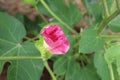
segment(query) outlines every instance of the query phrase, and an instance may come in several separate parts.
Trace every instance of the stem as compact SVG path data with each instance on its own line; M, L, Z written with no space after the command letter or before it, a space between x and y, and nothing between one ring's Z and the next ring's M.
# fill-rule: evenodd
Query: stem
M29 56L31 57L25 56L27 57L23 56L20 56L22 57L15 56L17 57L0 57L0 60L24 60L37 59L42 59L41 57L37 57Z
M27 39L27 41L31 41L34 42L34 39L30 38L26 36L24 39Z
M75 34L79 34L67 24L58 17L49 7L44 1L45 0L40 0L40 1L43 5L53 17L61 23L67 27L65 28L67 28L72 32Z
M44 64L46 68L50 74L53 80L57 80L49 66L46 60L45 59Z
M116 6L119 10L120 9L119 6L119 0L115 0L116 2Z
M109 67L110 74L111 76L111 80L115 80L113 71L112 64L110 64Z
M109 13L106 0L102 0L103 2L103 4L105 12L106 17L110 16L109 15Z
M99 26L98 29L98 35L102 32L108 23L113 19L120 14L120 11L118 10L116 11L110 16L104 20L102 22Z
M35 6L35 10L36 9L43 20L44 22L48 23L47 19L44 17L40 10L39 8L38 10L38 8L35 4L34 8Z

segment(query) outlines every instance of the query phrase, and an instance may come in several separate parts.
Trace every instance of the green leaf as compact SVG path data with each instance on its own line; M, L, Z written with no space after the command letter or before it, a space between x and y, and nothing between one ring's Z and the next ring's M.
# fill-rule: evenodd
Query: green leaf
M95 22L101 22L103 18L101 17L103 17L102 14L104 10L103 9L101 2L99 2L99 3L94 0L95 1L90 1L90 2L88 1L90 0L86 1L87 8L90 14L93 14L91 15L95 18ZM99 11L98 12L98 10L99 10Z
M117 65L113 63L112 66L114 74L115 80L120 80L120 77L118 73L119 71L118 72L119 68L118 70L119 66L117 69Z
M115 0L110 0L105 2L107 2L107 5L109 9L110 9L114 1Z
M119 77L120 75L120 59L117 59L116 62L117 66L117 70Z
M105 54L105 58L108 64L112 64L113 61L117 65L117 71L118 71L119 76L120 76L120 44L115 45L107 49ZM120 78L120 77L119 78Z
M5 64L5 61L0 61L0 74L2 72L4 64Z
M24 36L25 38L26 32L24 26L17 20L13 17L8 15L9 14L4 13L0 13L0 50L1 48L0 53L0 57L10 57L17 56L15 57L30 56L40 56L40 53L39 52L35 47L34 43L26 42L22 42ZM41 60L15 60L11 61L9 60L5 60L10 62L11 64L8 70L8 80L38 80L42 72L43 68L43 64ZM0 66L0 70L2 66L5 61L2 61L1 60Z
M66 80L80 80L80 74L81 73L80 69L81 71L80 67L79 63L78 63L74 60L70 59L72 60L69 60L69 61L66 74L65 79Z
M67 36L69 41L70 41L70 45L73 45L71 46L70 47L70 48L66 55L68 55L66 56L72 55L75 50L74 47L77 43L78 44L77 42L76 44L76 41L74 37L69 35ZM78 48L77 49L78 51Z
M96 74L96 70L93 65L89 64L91 65L87 65L86 67L81 68L79 76L79 79L77 80L100 80L99 76Z
M64 75L67 69L68 58L66 57L61 57L55 61L53 69L54 69L54 73L58 75Z
M13 61L10 61L11 65L8 70L8 76L9 80L39 80L40 75L42 75L43 68L44 66L43 67L43 62L40 60L17 60ZM28 46L28 44L24 45L20 48L18 48L18 52L16 49L17 52L16 52L16 56L37 56L39 53L33 45L32 43L30 46L30 42ZM15 50L11 52L9 54L13 55L12 54L12 52L14 52Z
M88 29L84 32L83 33L81 37L79 48L80 49L78 50L84 54L86 54L98 51L102 49L103 48L104 40L98 37L97 34L97 30L93 29L89 28L91 29Z
M28 34L32 34L36 36L39 34L41 29L39 29L41 28L37 26L39 26L38 23L39 25L41 21L39 21L41 20L37 18L35 21L31 21L31 20L24 16L24 22L25 28Z
M119 25L120 21L120 15L118 16L110 22L109 27L113 32L120 32L120 23Z
M117 10L116 3L116 1L114 0L107 0L107 4L110 15L111 14L115 11Z
M15 16L17 19L23 23L24 23L24 15L21 13L17 13Z
M76 6L71 3L70 2L69 6L66 6L64 2L64 0L46 0L46 2L51 10L63 21L71 26L72 26L78 23L80 20L82 16L81 12L79 10ZM39 5L39 7L40 11L41 11L45 14L49 16L49 14L46 10L42 5Z
M108 64L109 64L116 60L120 58L120 44L116 44L118 45L115 45L107 49L105 54L105 58Z
M94 64L97 70L98 75L101 77L101 80L110 80L110 75L107 62L106 62L104 58L103 53L101 50L100 52L96 53L94 57Z

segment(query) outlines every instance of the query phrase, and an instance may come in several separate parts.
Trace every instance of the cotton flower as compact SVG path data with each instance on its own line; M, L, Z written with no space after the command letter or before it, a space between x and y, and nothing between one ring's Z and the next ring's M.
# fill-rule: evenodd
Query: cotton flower
M43 36L45 41L44 42L45 47L49 50L47 51L49 51L53 54L66 54L70 47L70 42L68 41L66 36L59 25L55 25L53 26L49 26L43 29L42 36Z

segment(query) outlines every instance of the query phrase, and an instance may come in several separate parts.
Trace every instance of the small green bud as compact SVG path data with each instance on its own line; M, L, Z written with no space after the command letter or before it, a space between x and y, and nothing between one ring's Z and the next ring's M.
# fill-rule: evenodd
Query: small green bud
M50 58L51 58L52 54L48 51L44 44L44 38L40 38L42 39L36 41L35 44L36 48L40 51L41 55L41 57L44 59L42 60L46 60Z

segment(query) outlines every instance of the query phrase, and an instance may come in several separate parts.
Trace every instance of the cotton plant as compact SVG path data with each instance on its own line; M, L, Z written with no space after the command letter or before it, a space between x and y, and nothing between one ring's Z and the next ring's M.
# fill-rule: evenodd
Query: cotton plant
M23 5L30 5L37 11L40 16L36 18L36 22L29 21L25 16L25 15L20 13L15 16L12 16L5 11L0 9L0 73L2 73L4 66L6 62L11 63L7 71L7 80L38 80L42 79L51 80L120 80L120 34L119 36L120 28L120 11L119 0L80 0L84 6L87 13L82 13L80 9L73 3L80 2L76 0L75 1L67 0L20 0L23 1ZM46 79L46 75L44 72L45 67L50 75L50 79ZM86 26L80 26L84 23L77 24L82 21L84 20L89 24ZM52 66L48 64L52 61Z

